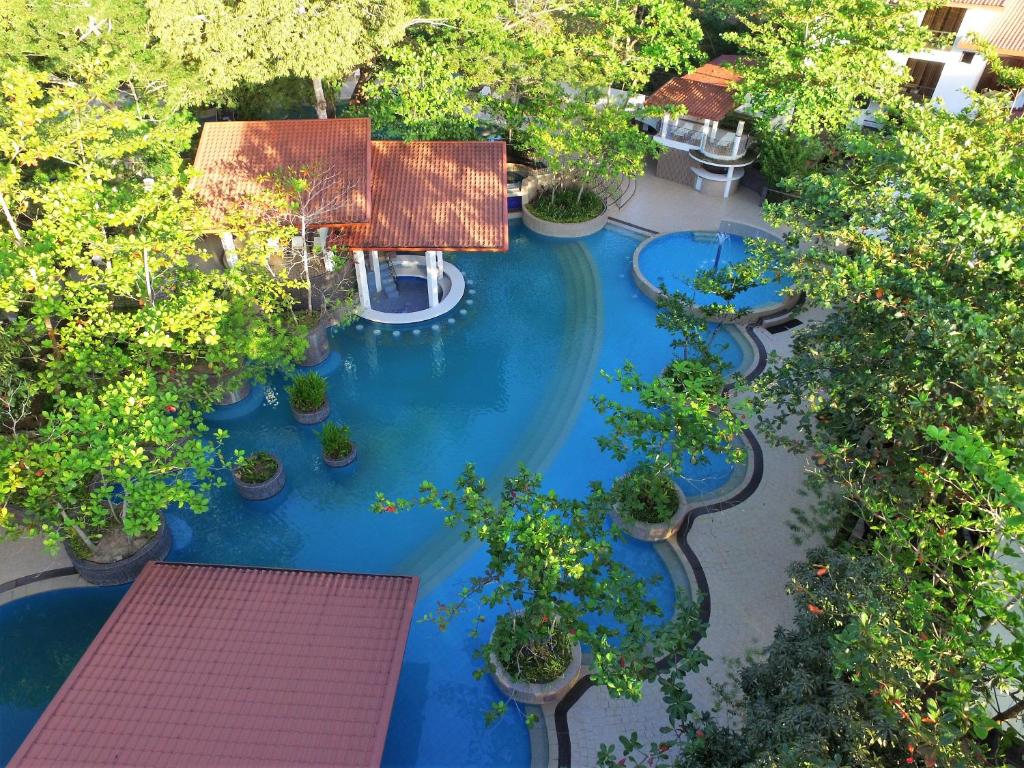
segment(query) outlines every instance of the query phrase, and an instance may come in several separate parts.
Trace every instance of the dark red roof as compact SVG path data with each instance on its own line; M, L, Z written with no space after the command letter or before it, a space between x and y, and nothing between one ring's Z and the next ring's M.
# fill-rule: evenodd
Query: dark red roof
M11 766L274 766L377 766L381 758L418 585L416 577L387 576L182 564L151 563L143 570L12 759Z
M339 229L333 241L353 247L367 249L508 250L506 157L504 142L444 141L374 141L372 153L372 209L370 225Z
M505 150L504 142L460 141L416 142L370 141L370 121L360 118L206 123L201 136L194 167L201 172L194 183L197 194L217 216L260 190L268 175L280 170L310 168L334 180L324 196L341 198L314 224L338 229L333 241L360 248L382 249L501 250L508 249Z
M211 122L203 125L194 165L200 173L195 182L195 191L215 215L221 214L230 206L261 190L270 174L282 171L292 173L307 170L329 180L322 194L325 204L321 224L365 222L370 218L370 120L363 118L335 120L298 120Z
M680 105L686 108L686 116L701 119L720 120L736 108L736 103L728 87L730 83L739 82L742 78L727 66L735 62L736 56L723 55L683 76L672 78L655 91L645 102L650 105Z

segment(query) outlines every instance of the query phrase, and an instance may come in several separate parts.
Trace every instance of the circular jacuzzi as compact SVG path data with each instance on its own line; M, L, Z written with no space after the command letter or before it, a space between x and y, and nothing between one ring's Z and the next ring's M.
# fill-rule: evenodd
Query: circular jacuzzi
M739 264L749 258L748 240L754 236L780 242L780 238L769 232L746 226L735 226L736 231L678 231L652 237L640 244L633 254L633 276L641 290L656 301L662 294L659 286L664 285L669 292L678 292L690 296L698 307L724 301L721 296L699 290L694 285L694 279L701 275ZM749 320L772 314L793 305L797 298L784 292L792 281L786 278L754 286L738 293L729 303L743 311L743 320Z

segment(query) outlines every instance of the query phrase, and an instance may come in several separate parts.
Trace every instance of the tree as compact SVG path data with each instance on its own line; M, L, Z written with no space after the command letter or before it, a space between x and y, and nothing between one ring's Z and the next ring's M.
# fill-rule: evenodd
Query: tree
M763 395L780 406L780 415L766 424L782 442L816 457L812 487L824 495L806 522L839 531L838 542L854 537L852 556L869 559L881 582L820 607L834 615L859 617L843 624L836 640L847 673L868 695L875 690L904 721L920 754L941 764L977 764L987 753L977 740L1005 738L1005 722L1019 713L1024 637L1018 606L1022 585L1017 566L1021 522L1019 479L1011 469L1024 444L1020 285L1023 277L1024 163L1017 127L1007 120L1005 96L977 97L971 111L958 115L906 102L878 134L849 137L841 146L841 157L798 183L799 199L768 209L769 222L790 227L789 247L768 246L812 303L829 308L831 314L794 338L793 355L766 374ZM786 421L800 425L798 439L783 438Z
M575 642L585 644L591 652L590 677L613 695L639 699L644 681L654 678L655 665L647 643L692 642L695 628L692 611L658 633L646 624L661 613L657 605L646 595L651 580L639 578L615 559L601 504L564 498L540 489L541 477L524 469L504 481L499 500L490 497L486 483L469 464L453 490L442 491L425 482L416 504L446 512L445 525L462 528L465 541L476 539L486 545L489 560L483 573L470 579L455 601L441 605L429 616L443 631L454 617L470 609L474 602L501 612L492 636L476 650L483 663L478 676L493 668L492 655L519 681L546 682L557 678L568 665L568 651ZM414 505L406 500L391 501L378 493L375 512L407 510ZM488 716L490 720L503 714L506 705L500 701ZM483 625L487 616L478 615L473 627Z
M149 0L151 31L169 53L182 62L195 67L202 82L215 83L221 95L242 84L259 84L290 76L311 79L315 93L317 116L328 118L328 104L324 91L323 80L339 82L388 46L402 38L411 19L406 14L407 4L402 0L303 0L286 4L269 0L245 0L236 3L225 0Z
M89 555L106 536L142 537L158 529L160 512L170 504L186 504L201 512L212 476L203 441L202 413L221 395L224 376L244 367L256 378L301 354L302 343L285 321L294 283L267 269L267 239L282 232L242 211L232 212L233 228L248 235L233 269L220 269L200 244L208 219L191 195L181 155L193 137L196 125L164 104L160 89L140 88L122 76L120 56L86 40L81 53L90 63L74 76L24 67L6 70L0 112L0 151L6 164L0 186L5 215L0 237L0 294L5 423L0 440L0 525L7 536L41 533L50 547L68 538Z
M724 33L723 37L738 47L741 57L736 66L743 80L736 86L740 99L757 118L756 130L763 152L772 153L783 160L802 147L803 159L784 166L780 176L806 173L808 161L814 162L826 153L833 138L846 130L861 109L873 100L885 105L896 98L907 79L906 69L895 64L889 52L911 53L929 47L933 34L919 22L914 13L927 7L927 0L870 0L867 4L845 0L775 0L752 2L745 0L729 0L723 4L743 24L740 31ZM770 147L781 141L779 150Z

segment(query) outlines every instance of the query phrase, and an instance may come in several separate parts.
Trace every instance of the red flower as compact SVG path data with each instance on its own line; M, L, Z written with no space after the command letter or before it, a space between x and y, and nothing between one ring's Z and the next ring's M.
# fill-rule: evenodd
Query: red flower
M45 473L44 470L40 469L35 472L35 476L38 477L43 477Z
M815 574L819 577L825 576L828 572L828 566L823 566L818 568Z
M549 621L549 617L546 615L542 615L541 619L541 623L546 623Z
M384 507L385 512L394 513L397 511L395 506L390 504Z
M823 612L821 608L813 604L808 604L807 609L814 615L821 615Z
M904 759L907 764L913 764L916 760L912 757L908 757Z
M703 738L705 734L703 730L698 728L695 733L696 737L699 738Z
M165 409L167 413L172 414L176 413L177 409L174 405L167 405Z

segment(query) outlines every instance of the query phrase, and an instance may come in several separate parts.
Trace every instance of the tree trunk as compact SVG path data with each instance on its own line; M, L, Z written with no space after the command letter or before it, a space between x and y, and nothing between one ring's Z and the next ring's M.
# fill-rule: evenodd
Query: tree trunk
M303 215L301 223L302 253L304 272L307 288L307 310L311 316L313 312L312 297L313 288L310 274L309 263L309 257L306 236L306 219Z
M328 119L327 107L327 103L324 92L323 83L320 78L311 78L316 100L316 111L318 119Z

